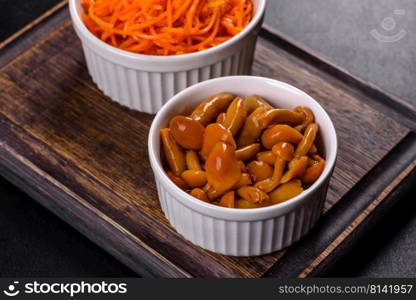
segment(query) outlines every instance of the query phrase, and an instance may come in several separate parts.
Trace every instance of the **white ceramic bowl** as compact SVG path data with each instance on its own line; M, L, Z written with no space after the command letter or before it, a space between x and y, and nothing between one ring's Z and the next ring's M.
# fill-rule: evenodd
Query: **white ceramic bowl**
M147 113L156 113L166 101L185 88L199 82L218 77L232 75L250 75L257 35L261 27L265 10L266 0L253 0L255 13L251 22L243 31L231 39L215 47L202 51L188 54L173 56L162 56L142 55L120 50L105 43L92 34L85 26L80 17L83 10L81 6L81 0L69 0L69 6L73 25L78 36L81 40L84 53L90 75L99 88L108 96L122 105Z
M206 249L222 254L238 256L252 256L270 253L288 246L298 240L310 230L321 215L326 197L328 184L335 164L337 149L337 138L333 124L328 115L316 101L305 93L294 87L279 81L265 78L248 76L230 76L211 80L200 83L184 90L172 98L157 114L150 129L148 146L150 161L155 177L161 207L173 227L189 241ZM273 106L281 108L293 108L300 105L309 107L313 112L320 127L319 137L324 151L324 156L327 162L322 175L313 185L299 195L283 203L268 207L251 209L235 209L219 207L196 199L186 193L176 186L167 176L161 164L160 155L160 139L159 130L167 126L170 119L176 115L190 113L204 98L220 92L227 92L242 96L257 94L268 100Z

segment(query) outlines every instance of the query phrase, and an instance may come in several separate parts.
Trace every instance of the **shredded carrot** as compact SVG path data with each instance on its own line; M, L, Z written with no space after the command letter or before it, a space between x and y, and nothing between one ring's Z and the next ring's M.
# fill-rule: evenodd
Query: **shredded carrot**
M253 15L253 4L251 0L82 0L82 5L84 12L82 19L86 26L92 33L105 42L113 46L124 50L147 55L175 55L195 52L213 47L228 40L243 30L251 20Z

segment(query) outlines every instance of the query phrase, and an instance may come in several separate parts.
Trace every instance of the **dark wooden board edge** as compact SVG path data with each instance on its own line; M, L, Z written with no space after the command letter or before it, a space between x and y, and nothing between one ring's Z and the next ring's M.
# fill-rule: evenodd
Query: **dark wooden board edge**
M359 221L359 226L352 232L335 248L330 250L332 251L329 258L322 261L311 270L307 269L308 273L304 272L300 275L306 275L309 277L320 277L325 276L338 261L352 250L354 246L369 235L377 227L379 223L383 221L385 216L393 209L395 205L408 195L415 192L416 172L416 162L407 167L385 191L386 197L382 199L382 193L368 208L375 208L368 216L364 211L357 219L357 224Z
M414 124L416 113L414 107L394 96L386 93L377 87L351 74L326 60L304 47L298 45L283 35L266 26L261 30L261 35L302 60L324 71L333 76L345 81L371 98L377 108L388 113L392 108L406 119L404 124L408 126ZM352 247L348 236L324 259L301 271L289 266L297 261L289 261L291 257L303 243L307 243L316 236L315 232L324 227L326 223L334 224L333 220L338 221L340 214L353 215L361 210L351 212L350 206L356 206L349 197L353 194L360 192L360 186L364 185L377 171L379 166L367 175L365 179L361 182L332 209L323 218L319 224L309 236L289 249L283 260L279 261L266 275L279 277L314 276L321 274L327 264L329 264L331 255L339 257L343 249ZM49 34L55 29L54 25L59 24L68 14L64 8L68 0L64 0L13 36L0 45L0 67L4 66L29 49L33 44L48 38ZM6 169L9 175L7 179L25 191L35 199L69 223L72 216L70 212L63 211L61 207L55 206L51 207L46 199L55 199L37 185L30 184L27 180L31 177L29 173L26 178L18 177L10 177L10 172L19 166L15 164L0 165L0 173L4 174ZM387 195L384 189L380 195L384 194L381 202L379 197L379 204L359 225L368 224L382 216L381 210L385 207L389 207L397 201L397 196L402 194L406 189L404 182L414 177L415 172L411 162L393 181L395 185ZM135 249L135 253L129 253L123 262L131 267L134 260L135 271L141 274L151 276L167 276L165 266L161 265L159 269L150 268L142 258L138 265L136 260L142 255L146 256L147 249ZM103 244L93 231L88 233L88 222L82 223L72 224L78 230L97 243L101 247L105 249L111 254L121 259L114 245ZM405 145L414 140L414 135L410 135L390 153L388 157L399 155ZM177 273L173 272L173 276L189 277L186 271L181 270ZM108 228L109 224L102 224L109 233L113 230L121 230L116 226ZM85 216L86 220L98 212L88 211ZM367 232L362 226L358 226L359 233ZM381 178L389 174L381 172L377 175ZM311 262L315 262L321 255L317 255ZM392 185L387 185L385 189L390 189ZM82 207L75 207L74 209L85 209ZM383 160L380 165L386 164ZM362 203L363 207L368 203ZM53 182L48 183L54 186ZM357 214L356 218L362 214ZM37 26L41 24L45 26Z
M416 172L416 133L410 133L380 162L352 189L322 217L310 233L300 241L288 248L284 257L273 266L264 276L270 276L283 278L288 277L299 277L322 276L331 264L353 247L354 243L367 232L366 226L372 227L376 225L380 218L413 187L408 181L415 178Z
M46 208L55 214L134 271L144 276L155 277L192 277L188 272L177 266L126 229L92 205L52 176L41 169L27 158L39 153L60 165L65 166L69 164L45 145L9 120L0 115L0 127L5 135L5 141L0 143L0 175L21 189ZM22 145L20 151L16 151L10 144L10 140L17 141ZM24 157L20 152L25 153Z
M386 115L391 115L393 110L396 114L393 118L414 131L416 130L416 107L400 98L380 88L380 87L353 74L326 59L312 50L298 43L277 30L266 25L264 25L260 33L261 36L281 48L308 64L316 68L345 83L346 86L350 86L361 93L354 95L361 100L368 102L370 106L380 111ZM396 117L401 116L401 118Z
M0 43L0 68L2 68L6 65L11 62L23 53L31 48L31 46L37 43L41 40L46 40L51 32L55 31L57 25L61 24L62 20L67 17L67 11L66 7L68 0L63 0L45 12L37 18L25 26L7 39Z
M4 48L9 44L16 40L26 33L30 31L32 28L46 20L49 17L62 8L67 4L68 0L65 0L60 2L42 14L38 17L10 36L1 42L0 43L0 51Z
M360 91L368 97L359 97L363 100L369 101L371 106L388 115L393 111L402 116L402 118L394 118L414 131L416 130L416 107L378 87L370 82L363 79L351 73L326 59L312 50L298 43L281 32L267 25L263 25L260 35L291 54L303 61L342 81ZM47 39L49 33L57 28L53 25L59 24L67 15L66 6L69 0L63 0L46 12L0 44L0 68L30 48L29 47L41 39ZM37 26L42 24L44 26ZM17 43L19 47L16 47Z

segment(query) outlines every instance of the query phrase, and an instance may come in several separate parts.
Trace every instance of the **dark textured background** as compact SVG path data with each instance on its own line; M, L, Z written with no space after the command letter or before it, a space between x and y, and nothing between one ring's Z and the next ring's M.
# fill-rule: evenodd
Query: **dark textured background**
M376 84L386 90L403 98L416 105L416 1L410 0L269 0L269 9L266 18L266 23L278 29L293 39L298 41L353 73ZM401 31L406 34L398 41L389 43L379 42L370 32L374 30L386 37L393 37Z
M415 104L416 100L415 76L416 72L416 1L410 0L269 0L266 23L277 28L285 34L352 72ZM136 275L132 272L16 188L8 183L6 179L0 178L0 276L5 277L38 276L89 276L94 277L105 276L118 277ZM416 189L401 201L364 240L359 243L350 254L337 264L327 275L341 277L360 276L383 277L387 276L416 277ZM2 40L60 1L56 0L33 1L29 0L0 0L0 40ZM405 29L405 35L401 40L394 43L384 43L377 40L369 33L374 29L386 36L391 36ZM384 29L381 22L387 17L394 17L396 24L388 30ZM394 15L394 9L404 9L405 15Z

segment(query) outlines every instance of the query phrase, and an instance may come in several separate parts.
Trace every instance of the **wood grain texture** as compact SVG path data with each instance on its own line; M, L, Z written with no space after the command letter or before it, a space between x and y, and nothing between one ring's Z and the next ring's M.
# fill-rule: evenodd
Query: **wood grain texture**
M297 61L288 53L281 49L274 47L272 43L262 40L258 49L256 63L254 67L254 74L274 78L291 84L306 92L317 100L329 114L334 123L337 132L339 145L337 162L333 177L330 184L327 202L325 206L327 210L343 196L357 182L395 145L408 133L407 129L388 117L373 109L338 86L331 84L312 72L304 68L302 62Z
M381 161L371 170L338 202L324 215L310 233L297 243L289 248L284 257L267 272L266 276L270 276L282 278L303 276L302 274L321 277L326 276L326 272L344 255L352 250L357 240L366 238L370 232L378 227L379 222L383 222L383 216L389 213L396 203L400 201L413 190L416 177L415 161L416 157L416 134L410 133Z
M311 49L304 46L278 30L270 26L264 25L261 32L261 36L271 41L279 48L283 49L300 60L306 62L303 66L320 77L334 85L348 91L361 101L368 103L373 108L393 118L397 121L414 130L416 129L416 107L404 100L384 90L383 88L363 79L319 55ZM313 68L308 68L308 66L313 66Z
M46 19L54 14L60 10L67 4L68 0L67 0L60 2L31 22L4 40L4 41L0 42L0 51L4 48L10 43L14 41L27 32L28 32L34 27L46 20Z
M37 167L37 163L45 167L48 163L60 167L69 177L73 170L69 168L66 162L54 152L47 148L44 144L29 136L20 128L11 124L5 119L1 119L1 124L9 123L9 130L1 131L5 136L4 141L0 142L0 155L2 159L0 163L0 174L29 194L46 207L86 236L94 236L94 242L119 259L128 266L135 266L135 270L144 276L151 277L161 276L170 277L190 277L189 273L179 268L150 248L137 237L100 211L94 206L85 201L86 195L72 192L69 188L41 169ZM22 146L26 153L43 153L45 160L30 160L19 154ZM79 177L81 174L72 174Z
M66 16L57 28L1 69L0 78L0 163L3 175L12 174L17 184L28 186L28 190L42 203L137 272L144 272L154 276L241 277L261 277L284 255L284 251L260 257L248 258L227 257L211 253L195 246L182 239L168 223L161 212L157 199L156 190L147 155L147 136L152 116L127 109L111 101L98 90L87 73L80 45ZM348 91L320 77L303 62L264 39L260 39L257 49L254 70L254 74L275 78L295 85L311 95L321 103L334 121L339 140L339 156L329 191L326 209L330 208L353 187L407 135L408 129L357 99Z
M398 187L403 180L416 169L416 159L392 181L375 199L367 208L363 210L361 214L355 218L347 228L326 248L322 252L313 262L298 275L298 277L303 278L307 277L326 259L334 252L336 248L340 246L356 229L357 227L361 225L368 216L385 200L387 196L391 194L394 189Z

